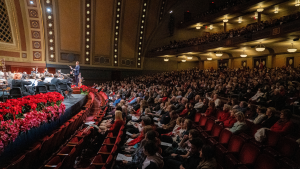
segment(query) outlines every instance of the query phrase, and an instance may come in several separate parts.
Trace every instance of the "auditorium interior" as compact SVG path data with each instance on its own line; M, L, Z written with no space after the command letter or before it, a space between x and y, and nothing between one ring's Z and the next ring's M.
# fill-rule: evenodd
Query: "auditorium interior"
M177 169L300 169L300 0L0 0L0 169Z

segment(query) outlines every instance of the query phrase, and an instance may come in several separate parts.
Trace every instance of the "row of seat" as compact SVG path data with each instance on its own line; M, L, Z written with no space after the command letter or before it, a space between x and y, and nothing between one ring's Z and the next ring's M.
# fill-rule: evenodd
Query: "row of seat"
M35 168L39 167L42 163L52 155L52 153L59 149L63 144L64 143L69 140L70 136L76 131L83 122L87 116L87 115L92 104L91 105L93 98L92 95L85 106L85 110L80 111L79 113L74 116L57 129L53 131L50 135L46 136L37 142L33 144L33 146L29 148L29 150L14 158L7 167L4 168L9 169L14 169L25 168L23 169L31 168Z
M267 137L266 142L261 143L256 141L254 138L254 134L261 127L250 122L247 123L250 129L238 135L233 135L230 131L215 123L216 117L209 117L203 116L199 113L197 113L194 122L194 126L201 132L200 136L207 141L207 143L215 147L216 154L216 158L219 164L227 168L253 168L262 169L269 168L267 169L278 168L300 168L300 161L299 163L300 156L300 151L299 146L294 139L288 136L284 137L275 132L269 131L267 133Z

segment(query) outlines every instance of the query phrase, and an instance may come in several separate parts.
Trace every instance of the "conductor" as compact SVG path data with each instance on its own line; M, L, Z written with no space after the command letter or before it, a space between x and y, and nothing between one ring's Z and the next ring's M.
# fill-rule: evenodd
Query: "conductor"
M76 61L76 67L73 69L70 65L70 69L75 72L73 72L73 73L75 77L75 84L77 88L78 86L79 81L78 77L80 68L79 63L79 61Z

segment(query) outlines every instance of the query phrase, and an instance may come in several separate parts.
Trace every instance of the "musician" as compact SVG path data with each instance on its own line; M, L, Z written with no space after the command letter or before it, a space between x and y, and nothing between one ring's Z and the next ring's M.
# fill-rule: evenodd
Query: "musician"
M37 72L37 68L35 69L36 68L32 68L31 74L36 74Z
M59 93L60 92L61 92L59 84L62 83L61 80L58 79L58 75L56 74L55 74L53 79L51 80L51 84L55 85Z
M51 85L47 82L44 82L45 78L46 77L42 76L40 81L38 82L38 86L44 86Z
M75 84L77 88L78 86L79 81L78 77L80 69L79 62L80 61L76 61L76 67L73 69L70 65L70 69L75 72L73 72L73 73L75 77Z
M72 94L73 90L70 86L71 83L72 85L71 79L66 75L64 75L62 80L61 81L62 84L66 84L67 86L68 96L70 97Z
M15 87L20 87L22 92L23 97L24 96L32 95L34 94L34 90L33 92L30 88L28 90L25 85L30 85L33 83L30 81L21 80L22 76L20 73L16 73L14 76L14 80L12 80L12 85L13 89Z

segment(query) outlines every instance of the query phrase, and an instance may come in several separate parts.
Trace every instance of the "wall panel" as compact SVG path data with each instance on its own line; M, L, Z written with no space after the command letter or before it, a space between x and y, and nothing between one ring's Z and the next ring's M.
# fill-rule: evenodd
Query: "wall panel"
M61 50L79 52L81 51L81 30L82 25L81 20L81 1L79 0L58 0L59 14L59 20L60 28L59 26L60 32L60 38Z
M217 60L213 60L211 61L204 61L204 69L212 69L210 68L217 69L218 67L218 61Z
M150 7L148 9L147 19L146 28L146 40L147 42L151 34L155 28L158 22L158 16L159 16L158 14L160 7L161 4L160 3L161 0L151 0L149 4L150 4Z
M122 4L126 6L123 9L123 19L121 22L122 26L121 35L121 44L120 42L121 48L121 57L130 58L134 58L137 50L136 51L136 47L138 32L138 27L137 23L140 23L140 18L139 16L141 12L141 0L132 0L128 1L124 1Z
M247 61L247 66L249 66L249 68L253 68L253 62L252 61L253 59L249 57L250 58L234 58L232 61L232 68L240 68L242 66L241 63L243 61Z
M113 13L114 7L114 0L96 0L95 3L95 32L95 47L94 45L95 51L95 55L108 56L110 55L112 47L111 45L113 26L114 17Z

